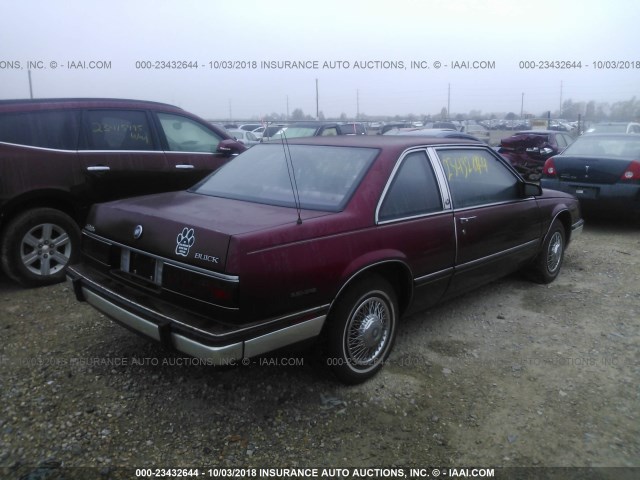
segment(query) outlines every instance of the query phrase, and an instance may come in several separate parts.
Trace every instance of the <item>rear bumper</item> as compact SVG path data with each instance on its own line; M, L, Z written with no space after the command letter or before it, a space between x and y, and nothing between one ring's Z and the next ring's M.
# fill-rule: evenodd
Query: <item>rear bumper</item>
M94 281L78 265L67 269L67 277L79 301L85 301L102 313L121 325L147 338L154 340L171 349L205 360L212 365L233 365L239 360L256 356L293 344L319 336L325 321L327 308L314 309L279 318L266 320L249 325L214 333L191 327L186 319L150 308Z
M584 210L598 210L625 215L631 212L640 213L640 185L618 183L614 184L592 184L573 182L562 182L556 179L543 179L541 181L541 187L562 191L576 196Z

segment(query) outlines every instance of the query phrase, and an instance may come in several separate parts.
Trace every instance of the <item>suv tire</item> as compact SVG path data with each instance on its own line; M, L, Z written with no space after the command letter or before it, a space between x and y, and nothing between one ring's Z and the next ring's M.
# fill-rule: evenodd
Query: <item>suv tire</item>
M60 282L65 279L65 267L72 262L78 255L80 239L80 230L74 220L68 215L62 211L50 208L35 208L24 212L15 217L7 226L3 235L1 249L1 260L4 271L10 278L25 286L41 286Z

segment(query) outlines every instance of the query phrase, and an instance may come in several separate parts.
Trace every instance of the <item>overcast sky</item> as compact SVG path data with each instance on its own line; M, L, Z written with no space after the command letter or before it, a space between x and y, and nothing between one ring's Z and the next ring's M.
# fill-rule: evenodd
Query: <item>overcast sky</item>
M145 99L173 103L208 119L240 119L301 108L305 114L316 114L316 79L318 86L319 109L327 116L379 115L436 114L449 103L452 114L479 110L484 113L525 111L537 115L546 110L559 110L561 100L614 102L640 96L640 54L638 50L639 0L537 0L533 2L494 0L355 1L341 0L306 1L266 0L219 1L193 0L0 0L0 98L29 98L28 70L30 66L34 97L119 97ZM263 61L296 61L315 68L265 68ZM163 68L162 62L186 61L199 68L173 69ZM567 69L545 68L555 61L582 66ZM412 68L412 61L419 62L420 68Z

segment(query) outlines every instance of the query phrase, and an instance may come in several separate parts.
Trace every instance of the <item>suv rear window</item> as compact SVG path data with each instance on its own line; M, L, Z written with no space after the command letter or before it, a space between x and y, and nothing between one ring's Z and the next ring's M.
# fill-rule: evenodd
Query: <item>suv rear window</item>
M80 111L66 111L47 111L20 113L8 113L0 114L0 141L10 143L37 147L67 150L76 150L78 141Z

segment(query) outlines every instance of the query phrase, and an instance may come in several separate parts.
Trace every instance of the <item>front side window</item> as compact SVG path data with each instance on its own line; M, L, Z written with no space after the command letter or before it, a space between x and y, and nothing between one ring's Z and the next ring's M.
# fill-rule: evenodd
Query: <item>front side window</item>
M281 143L256 145L222 167L194 189L196 193L212 196L280 206L295 207L297 203L304 209L331 211L338 211L342 210L359 184L379 150L371 148L339 147L307 145L288 145L285 149Z
M379 212L379 220L383 221L426 214L442 210L442 202L439 190L433 170L424 152L414 152L404 158L394 178L387 191Z
M0 141L17 144L37 147L67 150L77 150L79 127L79 110L67 110L65 111L48 111L21 113L8 113L0 115Z
M437 151L450 187L454 208L462 208L481 205L515 200L519 199L518 179L511 171L489 152L478 149L438 149Z
M189 118L172 114L158 113L159 120L168 143L169 151L176 151L199 152L215 153L221 138L212 131L199 123Z
M145 111L123 110L92 110L87 112L87 119L86 126L88 133L88 148L94 150L153 150L154 148L147 117Z

